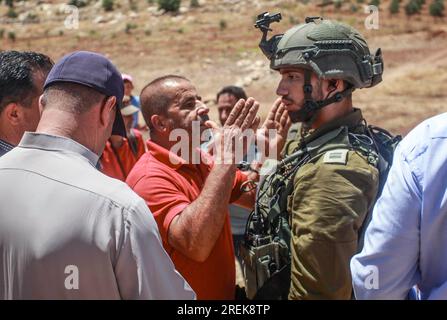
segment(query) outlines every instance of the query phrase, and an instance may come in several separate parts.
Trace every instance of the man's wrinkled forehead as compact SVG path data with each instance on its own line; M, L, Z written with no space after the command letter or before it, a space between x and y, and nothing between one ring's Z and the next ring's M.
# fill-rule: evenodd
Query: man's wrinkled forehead
M162 82L161 87L167 90L174 92L183 92L189 90L195 90L195 88L192 83L188 80L184 79L170 78L171 79L166 79Z
M174 103L176 104L180 103L180 104L186 100L195 99L199 98L198 94L196 89L192 83L186 80L179 79L169 79L163 83L163 86L170 91L173 96Z

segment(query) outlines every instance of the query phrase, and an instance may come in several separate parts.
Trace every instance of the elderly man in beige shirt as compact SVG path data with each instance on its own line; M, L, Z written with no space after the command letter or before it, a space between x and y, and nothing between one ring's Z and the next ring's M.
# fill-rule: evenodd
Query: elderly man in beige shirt
M122 182L108 177L96 170L95 166L108 138L111 133L125 135L124 127L117 104L122 101L123 87L121 76L112 63L102 56L91 52L76 52L62 58L51 71L44 86L45 90L40 102L42 114L36 133L26 133L18 146L0 159L0 299L194 299L195 294L183 277L176 271L172 262L162 246L156 223L145 203Z

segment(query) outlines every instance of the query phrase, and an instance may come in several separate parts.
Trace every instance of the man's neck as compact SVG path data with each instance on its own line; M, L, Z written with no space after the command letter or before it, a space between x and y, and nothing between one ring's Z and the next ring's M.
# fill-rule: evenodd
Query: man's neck
M334 120L345 116L350 113L354 110L353 106L350 104L346 104L344 105L334 105L331 109L331 105L328 106L320 110L320 114L316 117L315 121L311 124L311 128L313 129L317 129Z
M77 115L57 109L50 109L43 112L38 126L35 133L40 133L64 137L71 139L79 143L98 155L100 155L102 152L95 142L97 137L87 124L82 121ZM78 123L83 123L81 128Z
M8 126L4 125L0 125L0 139L14 146L18 145L21 139L22 135L18 135L16 131L12 128Z
M199 154L194 156L195 151L197 150L193 149L192 150L191 141L185 142L188 145L179 145L182 147L178 147L178 144L182 144L184 142L170 141L165 139L155 134L151 134L151 141L171 152L172 152L183 159L188 163L194 163L198 161L197 157L201 155Z

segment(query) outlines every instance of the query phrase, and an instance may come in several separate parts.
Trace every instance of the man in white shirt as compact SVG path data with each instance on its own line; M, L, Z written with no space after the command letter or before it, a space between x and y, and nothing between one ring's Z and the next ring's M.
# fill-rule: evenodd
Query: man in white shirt
M40 100L41 118L36 133L26 133L18 146L0 159L0 299L194 299L195 294L183 277L176 271L172 262L163 248L155 221L144 201L122 182L108 177L96 170L95 166L109 136L113 133L125 136L125 130L118 106L123 97L123 83L121 75L110 61L96 53L80 51L65 56L52 68L44 86L44 93Z

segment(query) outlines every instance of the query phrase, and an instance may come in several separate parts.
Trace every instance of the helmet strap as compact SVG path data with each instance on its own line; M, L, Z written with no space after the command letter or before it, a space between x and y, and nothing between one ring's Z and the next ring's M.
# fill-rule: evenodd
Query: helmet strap
M323 100L315 101L312 95L313 88L311 82L311 74L312 74L310 70L305 70L304 77L303 94L304 92L304 103L303 107L299 110L295 111L290 111L289 115L293 123L294 122L302 122L304 127L310 128L312 124L315 120L317 115L317 112L324 107L333 103L337 103L341 101L355 90L354 86L350 85L344 90L340 92L336 92L334 95L329 98Z

